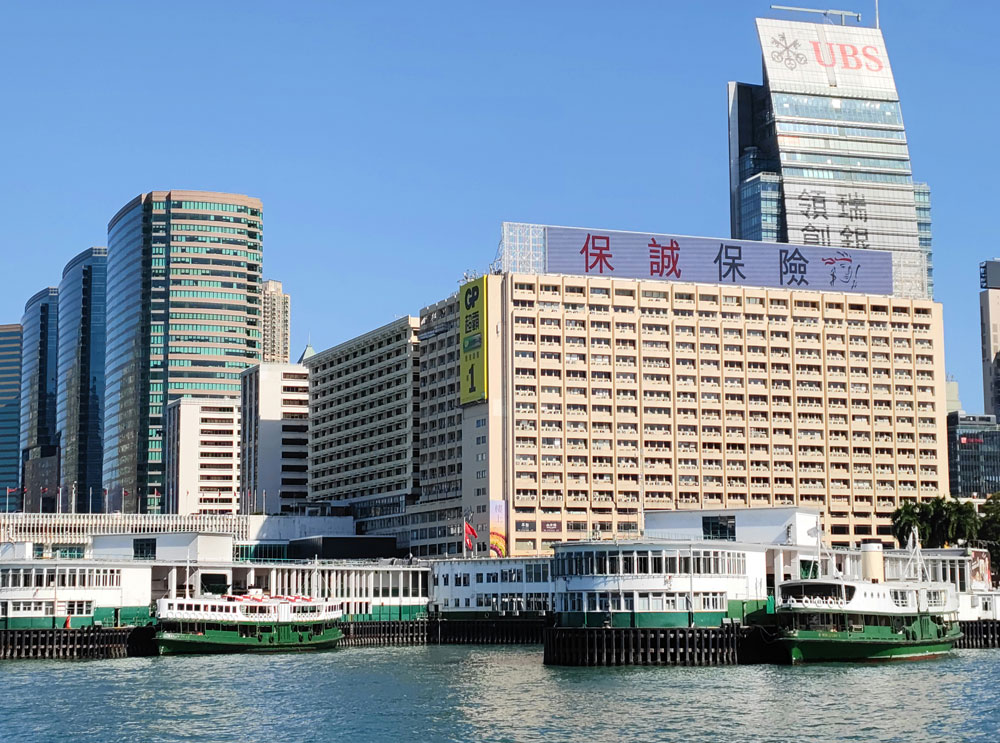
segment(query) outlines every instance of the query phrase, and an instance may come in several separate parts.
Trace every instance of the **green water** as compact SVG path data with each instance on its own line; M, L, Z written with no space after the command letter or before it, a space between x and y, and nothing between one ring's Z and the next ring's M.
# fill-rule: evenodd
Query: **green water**
M93 662L0 661L0 742L235 741L278 743L285 741L689 741L1000 741L1000 651L959 651L942 660L898 664L788 667L575 669L543 667L539 648L444 647L352 648L323 653L234 656L185 656Z

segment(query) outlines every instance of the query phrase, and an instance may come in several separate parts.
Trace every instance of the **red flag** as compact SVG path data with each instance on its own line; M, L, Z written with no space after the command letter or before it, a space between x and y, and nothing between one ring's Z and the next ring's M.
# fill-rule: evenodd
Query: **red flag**
M472 525L465 521L465 544L468 549L473 550L474 546L472 540L474 538L478 538L478 534L472 526Z

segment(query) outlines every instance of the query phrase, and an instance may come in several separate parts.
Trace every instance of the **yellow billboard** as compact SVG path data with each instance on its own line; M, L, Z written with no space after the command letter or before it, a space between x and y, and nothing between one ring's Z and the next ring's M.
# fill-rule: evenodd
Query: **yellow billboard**
M487 284L485 276L464 284L459 293L460 311L460 333L461 357L460 361L461 387L460 402L463 405L487 400L487 337L486 296Z

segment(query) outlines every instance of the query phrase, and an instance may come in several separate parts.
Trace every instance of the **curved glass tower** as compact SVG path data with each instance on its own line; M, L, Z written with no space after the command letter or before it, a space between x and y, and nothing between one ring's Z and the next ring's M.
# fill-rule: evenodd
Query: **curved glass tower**
M160 512L164 485L163 411L168 402L179 397L239 397L241 370L261 361L261 316L262 204L258 199L236 194L193 191L155 191L138 196L122 208L108 224L107 333L104 450L104 483L108 491L109 509L130 512Z
M107 264L107 248L94 247L81 252L66 265L59 288L59 308L57 429L60 447L60 479L64 510L79 512L97 512L101 510L102 482L103 422Z
M57 377L58 289L51 287L41 290L27 301L22 319L23 336L22 349L20 427L21 479L24 495L24 510L30 512L53 512L57 509L56 499L59 463L56 427Z

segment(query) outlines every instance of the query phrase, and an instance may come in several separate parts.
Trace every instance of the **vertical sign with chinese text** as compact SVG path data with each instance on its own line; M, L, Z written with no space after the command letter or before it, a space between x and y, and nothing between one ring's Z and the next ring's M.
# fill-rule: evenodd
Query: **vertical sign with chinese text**
M460 402L463 405L487 400L487 344L486 297L487 284L485 276L464 284L459 293L460 310L459 317L460 361L461 385Z

